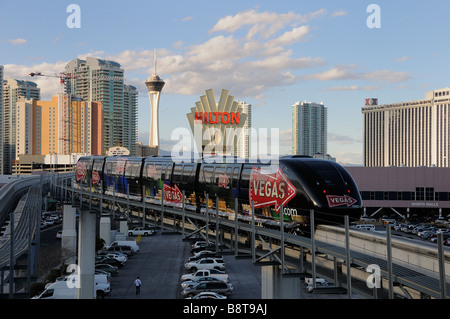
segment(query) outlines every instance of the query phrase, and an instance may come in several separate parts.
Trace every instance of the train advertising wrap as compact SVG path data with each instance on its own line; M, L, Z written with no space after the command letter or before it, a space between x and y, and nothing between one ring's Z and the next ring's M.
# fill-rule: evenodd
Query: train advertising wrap
M279 167L275 174L262 174L259 167L253 167L250 178L249 196L250 204L253 200L255 208L270 206L275 206L275 212L279 214L281 206L285 207L290 200L295 197L297 192L296 189L283 173Z
M76 181L79 182L79 181L84 182L87 174L87 170L86 163L83 161L78 161L76 167Z

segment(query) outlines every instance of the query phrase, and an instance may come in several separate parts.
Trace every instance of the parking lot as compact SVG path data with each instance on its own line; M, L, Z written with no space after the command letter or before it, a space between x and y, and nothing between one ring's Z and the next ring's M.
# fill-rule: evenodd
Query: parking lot
M115 299L134 299L138 298L153 299L181 299L181 283L180 279L182 275L188 273L183 266L191 255L191 242L183 241L180 234L163 234L159 233L148 237L142 237L139 252L130 257L123 268L119 270L119 274L111 279L112 293L106 298ZM236 258L232 255L224 255L226 266L226 271L234 288L231 299L261 299L261 268L253 265L250 259L244 259ZM142 283L140 293L137 297L134 281L138 275Z
M182 240L181 234L163 234L159 232L152 236L142 237L140 245L140 251L129 258L124 267L119 270L119 274L111 279L111 293L106 299L181 299L181 276L190 272L183 267L191 255L191 242ZM261 299L261 267L253 264L251 258L237 258L231 254L223 254L229 280L233 286L233 291L230 300L249 299ZM300 299L347 299L346 294L329 294L307 293L302 279ZM134 281L138 275L142 283L140 294L136 295Z

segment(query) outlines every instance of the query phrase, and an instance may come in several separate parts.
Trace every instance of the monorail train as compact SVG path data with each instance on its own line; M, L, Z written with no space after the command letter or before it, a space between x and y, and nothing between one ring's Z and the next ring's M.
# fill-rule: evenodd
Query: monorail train
M302 156L294 156L280 157L277 165L251 162L216 163L205 160L182 162L174 162L171 157L151 156L146 158L125 156L85 156L78 160L76 168L76 185L85 190L129 198L135 200L142 201L144 196L146 202L154 204L180 207L184 196L185 207L203 214L207 208L214 213L216 209L216 200L221 217L235 219L235 198L238 198L237 215L239 219L251 221L251 204L254 204L255 222L267 226L279 226L281 208L284 225L293 230L297 230L308 222L309 210L314 209L316 224L344 224L343 216L347 215L352 219L359 219L362 211L362 201L356 184L348 172L339 164L331 161ZM206 205L207 193L209 199Z

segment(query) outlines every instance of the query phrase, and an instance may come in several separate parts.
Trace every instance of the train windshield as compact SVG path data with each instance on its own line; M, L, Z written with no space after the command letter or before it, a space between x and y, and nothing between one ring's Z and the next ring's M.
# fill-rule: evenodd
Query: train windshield
M319 177L322 180L317 182L322 182L328 186L333 187L345 185L348 183L343 179L343 177L335 166L328 162L315 161L311 161L311 162L304 163L311 168Z

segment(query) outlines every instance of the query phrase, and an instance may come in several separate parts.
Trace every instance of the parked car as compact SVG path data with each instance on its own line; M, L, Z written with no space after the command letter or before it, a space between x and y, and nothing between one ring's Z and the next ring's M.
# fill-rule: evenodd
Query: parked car
M114 258L120 262L125 263L128 259L126 255L119 252L112 252L107 254L103 256L106 258Z
M103 257L96 262L99 264L107 264L113 266L115 266L119 268L123 268L125 265L124 263L119 261L115 258L111 257Z
M191 248L195 248L206 244L212 245L215 243L208 241L209 242L205 241L198 241L194 242L191 246Z
M228 296L232 294L232 289L227 283L223 282L201 282L193 286L185 288L181 293L182 297L184 298L188 297L192 297L202 292L213 292L221 294Z
M428 239L432 237L430 236L435 236L434 232L431 230L427 230L420 232L420 234L418 234L421 238L426 239Z
M188 297L185 299L227 299L227 296L223 295L213 292L202 292L192 297Z
M218 256L216 252L204 250L197 253L193 256L188 259L189 262L194 261L207 257L217 258L221 258L223 257L219 255Z
M229 278L228 274L222 271L214 269L206 269L202 270L198 270L197 272L183 275L182 274L181 281L195 280L193 279L206 276L210 276L215 277L224 281L228 282Z
M208 243L204 242L206 243L197 243L192 246L191 252L194 253L199 252L205 250L214 250L215 248L215 244L210 242Z
M204 258L193 262L189 262L185 264L185 268L186 270L190 270L191 272L195 272L200 269L210 269L225 270L225 264L223 261L223 259L219 259L217 260L213 258L207 257L209 258Z
M62 237L62 230L59 230L56 235L57 240L58 239L61 239Z
M443 242L446 242L450 237L450 235L444 234L443 237ZM431 242L436 243L437 243L438 238L436 235L434 238L433 236L430 240Z
M181 283L181 286L184 290L184 288L191 287L201 282L222 282L224 281L216 277L208 276L203 276L205 277L200 277L196 278L191 281L185 281ZM231 287L232 287L231 283L226 283Z
M108 245L105 245L104 249L107 249L111 247L118 246L128 246L132 248L134 252L139 252L140 248L139 249L139 244L134 240L126 240L122 241L115 241Z
M128 231L128 235L131 236L135 236L139 235L146 236L150 236L155 234L155 230L147 229L143 227L136 227L133 229Z
M130 257L135 254L134 253L133 249L129 246L125 246L117 245L119 246L115 246L103 249L98 252L99 256L101 254L106 254L110 252L119 252L124 254L128 257Z
M118 274L118 268L117 266L113 266L108 264L96 264L95 266L95 270L101 270L107 272L108 272L112 275L110 276L117 276Z

